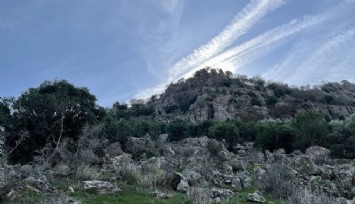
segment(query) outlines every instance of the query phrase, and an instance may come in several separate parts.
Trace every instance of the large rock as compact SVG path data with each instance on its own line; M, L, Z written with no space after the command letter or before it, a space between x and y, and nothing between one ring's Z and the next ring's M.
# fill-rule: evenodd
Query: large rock
M246 170L246 166L245 162L237 158L234 158L228 162L231 167L232 167L233 171L242 171Z
M90 181L84 181L83 184L84 190L88 192L99 194L109 194L113 192L114 186L109 182L97 180L92 180Z
M134 152L145 151L149 150L153 150L155 145L151 138L149 134L146 134L144 137L140 138L133 137L129 137L127 142L126 145L126 151L131 153Z
M213 202L219 202L219 201L232 198L234 195L233 191L229 190L231 189L227 189L217 188L213 187L211 190L211 196L210 196Z
M188 180L183 174L179 173L175 173L172 180L172 185L173 189L179 192L183 192L184 193L188 192L190 187L188 181Z
M190 186L204 187L208 185L207 181L204 178L204 177L195 171L193 170L186 170L181 173L184 175L188 182L188 183L192 185Z
M33 191L38 192L54 192L55 188L51 186L46 182L40 179L36 179L36 178L29 176L31 177L29 177L25 179L25 183L27 186L27 188Z
M132 156L132 155L124 153L116 157L110 159L112 165L116 167L120 167L129 165L133 163Z
M265 203L266 201L264 197L262 196L261 192L257 191L253 192L255 193L251 193L247 195L247 201L259 203Z
M234 190L242 190L242 185L241 181L239 177L234 177L232 180L232 186Z
M183 180L181 180L178 184L176 188L176 189L178 192L182 192L184 193L188 192L188 191L190 187L187 181Z
M310 158L311 157L304 155L300 155L302 156L295 157L294 162L294 169L301 173L309 176L311 175L315 175L320 173L319 169L318 168Z
M243 189L244 188L248 188L252 187L252 180L249 176L245 175L242 175L240 178L241 184Z
M168 138L168 134L160 134L158 138L160 138L158 140L160 144L163 144L167 142Z
M326 162L329 158L330 150L327 149L323 147L317 146L312 146L308 148L307 148L305 152L305 154L309 156L314 163L318 164L322 164Z

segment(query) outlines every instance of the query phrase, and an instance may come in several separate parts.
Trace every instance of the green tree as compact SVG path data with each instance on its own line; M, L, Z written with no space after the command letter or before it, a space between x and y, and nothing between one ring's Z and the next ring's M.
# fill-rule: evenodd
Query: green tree
M314 110L310 110L312 111L302 112L297 114L293 120L292 125L297 130L297 135L295 139L294 148L298 149L303 151L310 146L316 145L325 146L326 144L327 136L330 131L329 127L323 114Z
M178 141L186 138L190 136L190 126L191 126L189 122L181 119L176 119L172 121L167 125L167 132L171 141Z
M71 138L76 141L82 129L85 124L93 124L101 120L105 114L104 109L96 105L96 97L90 93L87 88L78 88L63 79L59 81L46 81L37 88L31 88L24 92L13 104L13 120L12 127L8 129L9 134L6 137L7 144L10 148L17 147L10 156L10 160L14 162L26 162L32 160L34 152L44 147L47 143L51 143L54 148L64 138ZM16 134L21 130L28 132L27 138L22 139L22 135ZM17 142L21 139L25 140L18 145Z
M260 122L257 126L256 124L257 137L256 135L255 145L264 149L273 150L279 149L280 148L284 148L286 151L288 153L293 151L293 144L295 136L296 135L295 130L286 123L279 122L273 121L269 121L265 122Z
M211 138L220 139L218 140L225 139L229 147L231 147L238 142L240 142L239 131L237 126L235 122L233 121L224 121L226 122L216 123L208 129L208 134Z
M6 99L0 101L0 127L1 127L5 128L4 127L8 126L9 122L10 124L11 117L11 113L8 103L7 104Z

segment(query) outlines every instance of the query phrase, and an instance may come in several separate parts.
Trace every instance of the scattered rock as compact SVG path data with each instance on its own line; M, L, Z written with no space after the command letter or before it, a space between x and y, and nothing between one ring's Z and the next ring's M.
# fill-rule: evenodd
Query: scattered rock
M97 194L109 194L113 192L114 186L109 182L97 180L93 180L89 181L85 181L83 182L83 186L85 191L90 192Z
M8 193L6 194L6 198L10 201L14 201L16 199L17 195L16 191L13 190L13 189Z
M253 193L251 193L247 195L247 201L259 203L265 203L266 201L264 197L262 195L260 191L256 191Z
M242 189L242 185L240 180L239 177L234 177L232 180L232 184L231 184L234 190L241 190Z
M168 134L160 134L159 136L159 140L158 141L162 144L166 143L168 138Z
M187 178L180 173L175 173L173 179L172 184L173 182L173 189L179 192L183 192L184 193L188 192L190 186L189 186Z
M248 188L252 187L252 179L250 177L246 175L242 175L240 178L241 183L243 190L244 188Z
M173 197L173 195L168 193L161 192L161 191L156 190L152 193L153 195L154 196L159 199L169 199Z
M38 192L54 192L55 190L55 188L51 186L46 182L40 179L36 179L36 178L30 176L25 179L25 183L27 186L27 188L33 191Z
M69 186L68 189L68 193L73 194L71 193L75 193L75 191L73 187L71 186Z
M229 199L233 197L234 195L233 191L229 190L231 189L227 189L217 188L213 187L211 190L211 196L210 196L213 202L219 202L220 200Z
M301 155L301 156L296 157L294 161L294 169L301 173L309 176L311 175L315 175L320 173L319 169L317 167L310 158L310 157L305 155Z

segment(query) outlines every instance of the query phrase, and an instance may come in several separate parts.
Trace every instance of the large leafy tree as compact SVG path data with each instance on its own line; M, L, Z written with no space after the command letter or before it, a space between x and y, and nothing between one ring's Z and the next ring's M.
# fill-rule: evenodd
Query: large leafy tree
M12 126L7 128L6 144L11 148L15 148L10 155L10 159L14 162L26 162L32 160L34 151L42 149L46 144L57 145L60 140L64 138L72 138L73 141L77 140L81 130L85 124L92 124L101 120L105 113L104 109L96 105L96 97L90 93L88 89L76 87L64 80L58 81L46 81L37 88L31 88L24 92L13 104Z

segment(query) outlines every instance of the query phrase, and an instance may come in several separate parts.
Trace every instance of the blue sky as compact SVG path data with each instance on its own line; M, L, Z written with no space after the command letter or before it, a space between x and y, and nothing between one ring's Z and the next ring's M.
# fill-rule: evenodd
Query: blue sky
M249 76L259 75L267 79L294 85L318 84L329 81L339 81L345 79L355 83L355 0L243 0L237 1L225 0L57 0L0 0L0 96L17 96L30 87L36 87L45 80L66 79L78 86L86 86L97 96L99 104L108 107L116 101L126 101L132 98L145 98L162 91L167 84L182 77L190 77L196 70L209 66L231 71L236 74L245 74Z

